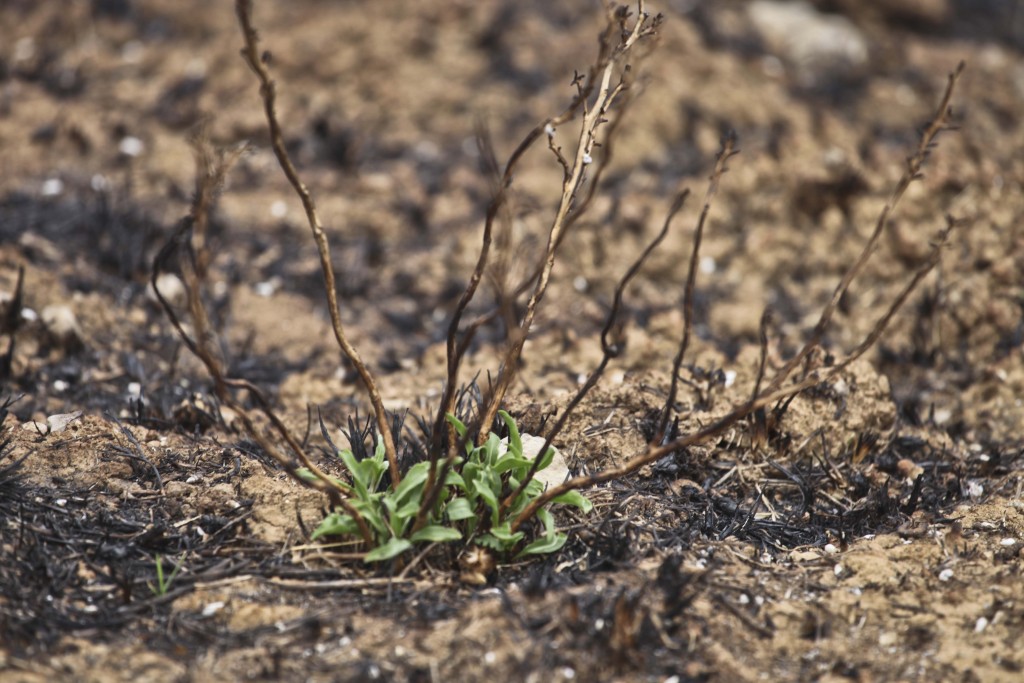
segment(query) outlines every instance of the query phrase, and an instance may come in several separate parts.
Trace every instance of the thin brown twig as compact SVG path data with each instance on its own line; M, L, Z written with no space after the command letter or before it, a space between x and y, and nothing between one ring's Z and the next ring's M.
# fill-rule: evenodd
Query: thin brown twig
M210 331L206 309L201 297L202 281L199 264L208 262L208 256L197 257L190 239L194 224L207 222L210 208L231 164L237 159L241 151L215 155L201 148L204 142L197 139L197 186L190 212L155 258L150 282L156 297L179 337L192 354L202 362L214 383L214 391L220 401L236 413L248 435L296 481L326 494L333 504L340 507L353 516L365 542L372 542L372 535L364 519L341 495L346 492L311 461L290 432L273 410L260 390L248 381L229 378L225 374L223 360L213 350L213 337ZM189 307L195 333L194 337L186 332L177 314L158 287L158 280L171 256L185 248L191 269L183 268ZM287 443L299 462L318 478L313 482L298 476L296 462L284 454L257 429L247 411L234 396L233 390L246 389L256 401L277 432Z
M826 372L812 372L802 379L784 388L777 386L781 381L773 383L757 396L733 408L730 412L699 430L659 445L654 440L645 450L619 465L599 472L576 477L547 490L528 504L510 524L511 530L515 531L542 507L567 492L621 478L678 450L696 445L727 432L739 421L770 404L798 395L811 387L830 380L859 358L877 342L893 318L926 275L939 263L942 250L959 222L947 216L947 226L939 234L933 243L929 258L921 265L861 343L841 361L829 367ZM899 181L889 204L884 208L878 224L883 227L897 202L911 182L920 177L920 171L938 133L947 128L950 115L949 106L955 84L963 68L962 62L949 77L949 82L937 114L923 134L916 153L908 161L908 170ZM847 272L836 291L841 295L864 264L860 263ZM791 362L787 376L796 364ZM827 316L823 313L822 319L827 325ZM829 304L834 309L835 301ZM882 230L876 226L876 233Z
M618 357L624 349L625 341L621 324L618 320L626 287L639 272L646 261L667 235L673 220L682 209L690 190L686 189L676 195L661 229L623 276L616 287L611 308L600 336L602 351L602 359L597 367L590 373L585 382L550 429L526 476L515 490L503 500L499 514L504 516L508 509L525 489L536 474L544 456L578 405L597 383L611 360Z
M252 24L252 0L236 0L236 12L245 40L242 56L258 78L273 150L286 177L301 201L320 257L320 263L333 331L338 345L357 371L373 406L379 437L383 442L393 485L397 486L401 479L394 438L377 382L356 348L348 338L342 323L328 238L322 226L313 197L301 179L287 151L276 110L276 86L258 49L258 35Z
M487 265L493 232L493 224L499 212L506 203L514 171L525 154L543 136L554 137L550 134L559 126L575 119L579 111L584 108L595 87L599 73L609 59L611 23L601 38L599 52L586 77L578 75L573 79L578 91L570 104L559 114L542 121L529 131L507 160L487 209L482 234L482 242L478 260L465 289L456 306L446 336L447 358L447 376L444 393L435 422L435 427L445 428L445 415L453 411L455 395L458 389L458 377L461 361L480 327L494 319L500 310L494 310L471 321L460 337L459 332L463 316L474 297ZM497 165L490 147L482 147L485 163L496 169ZM517 289L513 297L517 297L526 291L528 284L539 275L539 268L538 273ZM431 457L436 459L440 453L432 452Z
M576 118L580 110L584 110L584 123L573 169L563 181L563 194L558 214L549 236L548 259L544 260L537 276L551 269L544 266L553 256L566 231L582 212L568 214L583 178L584 157L590 159L596 141L594 134L599 126L608 122L606 116L612 103L627 89L628 83L624 76L612 90L610 81L615 65L638 39L653 35L661 17L647 24L642 0L639 4L640 15L632 32L623 38L621 44L615 44L615 35L621 33L627 14L621 11L612 14L600 40L599 52L586 77L577 74L573 80L577 93L567 108L560 114L541 122L530 131L509 157L486 213L481 248L476 265L452 316L446 338L447 374L444 390L435 421L430 453L431 463L423 501L413 528L421 528L439 491L438 463L443 449L447 445L447 455L440 472L448 471L461 449L446 422L446 415L453 413L461 362L479 328L494 318L501 308L476 318L459 334L462 318L475 295L487 265L492 239L494 221L507 200L514 170L525 153L545 134L551 142L556 127ZM524 321L510 342L497 387L477 423L481 439L485 437L515 371L515 360L520 352L540 297L536 289ZM587 103L599 85L596 111ZM611 155L607 149L603 160L596 170L600 174ZM597 177L584 201L582 209L591 201ZM514 292L513 299L525 291L524 287ZM622 116L616 116L611 125L616 126ZM541 296L546 285L538 286ZM560 161L565 168L567 162L563 156Z
M906 169L897 182L889 199L880 213L873 231L858 257L844 274L823 310L811 335L801 349L783 367L769 384L767 391L772 391L780 387L788 378L795 368L799 366L820 343L841 300L870 258L893 213L911 184L922 177L921 170L931 151L939 134L950 127L952 112L950 105L955 87L965 67L962 60L948 77L946 88L939 104L927 127L923 130L915 153L907 159Z
M695 230L684 293L683 306L683 329L677 353L673 361L669 392L660 417L659 424L652 441L659 442L664 438L675 404L678 391L679 377L683 359L688 348L694 316L694 299L696 275L699 268L699 252L702 244L704 228L713 200L717 193L722 176L728 171L727 164L730 158L739 152L735 150L736 136L730 132L722 138L721 145L713 170L710 176L702 210Z
M648 23L643 0L638 1L638 15L631 29L625 30L626 13L620 9L614 12L614 22L609 22L610 29L605 32L601 47L609 56L600 71L599 84L595 89L594 103L584 103L583 118L571 172L563 184L562 195L548 234L548 242L542 262L543 268L528 302L518 330L513 336L504 357L498 376L479 421L481 428L476 440L481 444L487 437L486 426L491 424L517 372L519 359L539 305L545 294L554 266L557 249L568 226L568 220L588 167L592 162L598 127L607 122L606 115L625 85L623 80L612 86L613 76L623 64L632 47L645 36L653 35L652 24ZM608 37L614 33L622 41L612 49L607 49Z

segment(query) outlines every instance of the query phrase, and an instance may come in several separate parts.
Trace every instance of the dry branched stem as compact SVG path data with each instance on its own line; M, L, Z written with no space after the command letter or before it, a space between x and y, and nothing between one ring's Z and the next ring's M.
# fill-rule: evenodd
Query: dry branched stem
M655 439L646 449L619 465L596 473L575 477L557 486L551 487L529 504L511 523L512 531L516 530L542 507L561 495L570 491L622 478L676 451L696 445L723 434L734 427L738 421L771 404L797 395L818 384L830 380L873 347L907 299L925 277L939 262L942 250L959 222L947 217L947 225L933 242L930 256L919 268L860 344L844 358L824 371L812 372L800 380L784 388L779 388L795 367L807 357L820 340L840 297L847 290L874 250L874 245L893 211L911 182L921 177L921 170L933 146L938 133L949 128L951 116L950 104L957 81L964 67L962 61L949 77L947 87L935 116L923 132L916 153L908 159L907 169L898 182L890 199L882 211L871 239L858 260L843 277L832 299L826 306L811 338L794 360L788 362L776 379L760 393L702 429L661 444Z
M479 422L478 442L482 443L487 437L487 426L493 423L502 402L514 379L522 349L533 323L538 307L546 292L554 265L558 247L570 222L569 217L575 206L578 192L583 185L588 168L593 160L598 128L606 122L609 110L626 87L626 82L621 78L613 84L616 75L627 70L626 60L631 50L643 37L651 35L657 22L649 22L643 0L638 3L638 16L630 29L626 28L627 13L620 9L615 11L602 40L602 55L607 55L603 62L598 62L598 79L593 103L584 96L587 86L581 84L577 101L582 102L583 116L575 154L569 172L565 175L560 201L550 228L541 271L518 329L513 335L497 378ZM621 40L614 48L609 47L616 34ZM593 83L593 71L586 83Z
M424 499L415 526L420 529L439 491L438 485L461 449L445 420L445 415L454 413L461 362L479 328L493 319L497 311L477 317L460 333L462 318L475 295L487 268L495 220L506 203L514 170L525 153L544 135L563 169L563 190L558 210L550 231L546 252L535 273L513 292L513 299L525 292L530 283L537 283L527 311L517 330L513 330L508 350L495 388L477 422L480 440L485 438L514 376L519 357L538 305L546 289L556 251L570 228L591 202L600 175L610 158L611 149L607 144L599 163L593 164L597 128L608 124L608 139L619 122L632 78L626 57L641 39L655 36L661 17L649 18L641 1L638 5L639 16L631 29L625 30L629 13L623 8L609 12L608 23L601 37L598 55L586 76L577 73L572 81L578 92L570 104L561 114L541 122L530 131L513 152L506 164L486 213L478 260L453 314L446 337L447 375L444 390L434 422L430 456L432 464L426 485ZM557 127L574 119L582 109L584 117L575 157L571 165L554 142L554 134ZM594 176L584 198L577 201L577 193L585 181L587 168L594 165ZM612 104L619 100L618 115L608 118ZM612 87L612 79L618 72L620 80ZM592 105L589 100L596 90L598 95ZM438 468L442 453L446 449L447 455Z
M242 55L260 82L260 92L270 133L272 148L284 173L301 201L315 242L318 250L333 331L338 345L358 372L373 407L380 438L383 442L393 485L397 486L401 479L394 437L376 380L357 350L349 340L342 323L328 239L323 229L312 195L301 180L287 151L276 111L276 87L263 60L258 53L258 35L252 24L252 0L236 0L236 11L245 39Z
M939 133L950 128L952 113L950 104L957 82L966 64L961 61L953 72L949 74L947 86L939 105L929 124L923 131L916 152L907 159L907 167L895 186L889 199L881 211L872 234L856 260L844 274L834 291L831 298L822 311L819 320L807 341L797 354L787 362L770 383L766 391L775 391L786 381L795 368L801 364L821 342L834 313L843 297L874 252L878 242L889 222L890 218L910 185L921 178L921 169L928 158Z
M561 432L569 418L579 404L598 382L611 360L618 357L623 351L626 343L622 325L619 317L625 290L630 281L637 275L649 257L661 243L667 235L674 218L682 208L689 194L689 190L684 190L678 194L671 207L660 231L627 271L616 287L611 308L600 336L603 358L550 429L527 474L517 489L502 501L501 514L505 513L534 477L542 460L556 437Z
M722 176L728 171L727 164L730 158L740 152L735 149L736 137L731 132L723 137L713 170L710 177L702 209L694 235L683 299L683 330L678 350L673 362L670 389L663 409L654 441L661 441L666 432L677 397L679 377L683 359L688 348L693 323L696 274L699 268L699 254L703 239L703 233L713 200L717 193Z
M247 434L296 481L325 493L334 505L341 507L354 517L364 542L371 543L372 535L364 519L344 498L346 492L310 460L294 437L277 415L258 387L247 381L227 377L223 361L214 349L214 340L201 294L209 258L206 240L201 241L204 251L198 253L194 242L195 226L202 226L200 233L204 236L210 209L231 165L237 160L243 150L239 148L227 153L214 153L205 140L199 138L195 142L197 168L195 193L190 213L155 258L151 281L154 293L183 343L203 364L214 383L214 391L221 403L231 408L238 416ZM158 280L172 255L184 248L188 257L182 268L194 331L192 336L185 330L175 311L158 287ZM235 397L234 390L244 389L255 399L277 433L287 443L295 458L289 458L257 428L248 412ZM318 478L314 481L308 481L298 476L297 470L300 463Z

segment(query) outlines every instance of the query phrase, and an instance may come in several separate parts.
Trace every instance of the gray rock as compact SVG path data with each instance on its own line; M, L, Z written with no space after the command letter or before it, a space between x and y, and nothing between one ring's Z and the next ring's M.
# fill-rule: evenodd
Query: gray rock
M768 50L791 69L798 85L811 88L822 87L836 80L854 80L864 73L868 64L869 54L868 42L862 32L846 17L822 13L806 2L782 2L775 0L755 0L747 6L748 17Z

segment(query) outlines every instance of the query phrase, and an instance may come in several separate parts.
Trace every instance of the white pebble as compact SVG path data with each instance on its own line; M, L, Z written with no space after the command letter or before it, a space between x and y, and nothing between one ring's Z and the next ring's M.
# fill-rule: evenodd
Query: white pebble
M120 141L118 149L121 154L130 157L137 157L144 151L144 144L139 138L132 136L126 136Z
M43 196L57 196L63 193L64 187L63 181L58 178L51 178L44 181L41 187L40 194Z
M221 610L225 607L225 603L222 601L218 601L207 604L202 610L202 616L207 617L212 616Z

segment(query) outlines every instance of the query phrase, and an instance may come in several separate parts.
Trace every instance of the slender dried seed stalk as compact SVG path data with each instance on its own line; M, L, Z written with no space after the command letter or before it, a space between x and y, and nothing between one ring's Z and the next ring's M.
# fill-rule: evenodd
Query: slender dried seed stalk
M618 320L625 289L629 283L638 273L649 257L662 242L667 235L673 219L683 207L690 192L687 188L678 194L668 213L661 230L631 266L616 287L611 308L600 336L602 351L602 359L599 364L589 375L587 379L555 423L550 429L526 476L517 488L503 500L500 512L502 517L534 477L543 458L575 409L598 382L611 360L618 357L624 349L625 342L622 336L622 330ZM616 337L613 341L610 337L614 333Z
M820 343L842 298L870 258L893 213L910 185L921 178L921 168L929 156L939 133L950 128L951 112L950 104L955 87L965 67L965 62L961 61L949 75L943 96L929 124L922 133L915 153L907 159L906 169L898 181L889 199L881 211L872 234L858 257L845 273L835 289L831 298L822 311L818 322L808 340L796 355L788 361L770 383L766 391L778 389L788 378L794 369L799 366Z
M720 148L709 182L701 214L695 231L685 287L683 307L684 319L683 330L678 350L673 362L670 388L653 441L661 441L665 434L677 397L680 370L690 339L694 314L694 297L696 276L699 263L699 253L702 242L704 229L712 202L717 193L722 176L726 173L728 160L740 151L734 149L736 139L734 134L730 133L723 137Z
M539 305L545 294L555 262L557 248L568 225L569 214L576 202L577 193L582 186L587 166L592 162L597 130L606 120L606 113L627 85L622 80L612 86L613 75L640 38L651 34L651 26L647 24L647 16L642 0L638 3L639 13L633 26L627 33L624 26L625 16L621 11L615 15L623 35L622 42L611 53L601 72L594 103L584 106L584 113L574 160L563 186L563 192L549 232L542 270L529 300L518 330L514 336L505 355L494 387L481 417L478 443L482 444L487 438L486 426L492 423L503 400L516 374L519 359Z
M401 479L394 437L376 380L348 338L342 323L336 288L335 276L330 254L329 242L321 224L314 200L308 189L301 180L287 151L276 111L276 87L263 60L258 53L258 36L251 22L252 0L236 0L236 12L246 42L241 54L258 79L273 150L283 171L303 205L307 220L319 253L329 311L334 335L340 348L356 369L373 406L379 435L383 442L393 486L397 486Z

